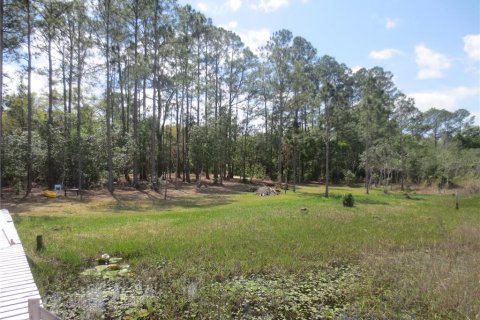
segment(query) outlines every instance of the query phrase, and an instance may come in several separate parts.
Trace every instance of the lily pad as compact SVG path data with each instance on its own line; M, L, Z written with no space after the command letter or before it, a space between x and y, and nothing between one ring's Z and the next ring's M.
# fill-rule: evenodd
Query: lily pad
M104 279L105 278L110 278L110 279L114 278L118 276L119 271L106 271L102 273Z
M120 266L117 264L109 264L107 267L107 269L111 271L116 270L120 270Z
M108 267L107 265L98 265L100 266L97 266L93 269L95 269L99 272L101 272L105 271Z
M91 269L87 269L80 273L81 275L86 276L99 276L102 274L94 268Z
M110 258L108 255L104 254L101 259L105 259L102 261L107 261L111 263L109 263L98 265L93 268L87 269L80 274L84 276L89 276L102 277L105 279L113 279L119 276L122 277L127 277L131 275L130 269L130 265L124 264L119 265L118 263L124 259L118 257ZM109 260L105 260L106 257Z
M123 260L123 258L117 257L112 257L109 259L109 263L112 264L116 264Z

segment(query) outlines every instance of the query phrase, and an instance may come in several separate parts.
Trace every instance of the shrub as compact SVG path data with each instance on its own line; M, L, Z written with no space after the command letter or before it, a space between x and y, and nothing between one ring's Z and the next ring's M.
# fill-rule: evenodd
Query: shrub
M344 180L345 184L349 185L347 186L352 186L354 181L355 181L355 173L349 170L343 170Z
M345 207L353 207L355 202L353 195L350 193L345 195L344 195L342 200L344 208Z

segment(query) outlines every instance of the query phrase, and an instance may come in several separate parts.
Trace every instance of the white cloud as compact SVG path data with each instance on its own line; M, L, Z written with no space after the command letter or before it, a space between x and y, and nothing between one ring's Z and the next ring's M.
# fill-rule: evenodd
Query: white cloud
M476 125L480 125L480 112L471 112L470 114L475 117L475 123Z
M250 48L253 52L258 54L259 50L260 47L266 44L270 37L271 33L270 29L266 28L261 28L263 29L255 30L249 30L242 32L238 32L239 35L246 46Z
M235 12L236 11L240 9L242 5L242 0L227 0L224 4L228 9Z
M206 3L202 2L198 2L197 5L196 5L199 10L205 13L206 12L208 11L208 7Z
M387 16L386 20L386 24L385 25L386 29L392 29L396 28L399 22L399 19L395 19L389 18Z
M288 6L290 1L291 0L258 0L253 5L252 3L251 8L258 11L271 12L280 9L281 7Z
M417 45L415 48L416 60L419 70L417 76L419 79L442 78L443 76L443 71L450 68L451 62L449 58L442 54L434 51L430 49L424 45Z
M464 44L464 50L472 60L480 60L480 34L477 35L468 35L464 37L463 36Z
M463 107L462 105L466 99L473 99L480 100L480 87L470 87L460 86L462 87L448 88L443 90L439 90L419 92L408 94L415 99L416 107L423 111L425 111L431 108L435 108L446 109L452 111Z
M351 69L353 73L355 73L363 68L364 68L364 67L357 65L351 68Z
M220 25L220 27L225 28L223 29L231 30L231 31L237 28L238 24L238 22L236 21L229 21L228 23L224 25Z
M372 51L369 53L369 57L373 59L380 60L387 60L394 56L395 54L399 54L402 52L399 50L391 48L389 48L385 49L376 51Z

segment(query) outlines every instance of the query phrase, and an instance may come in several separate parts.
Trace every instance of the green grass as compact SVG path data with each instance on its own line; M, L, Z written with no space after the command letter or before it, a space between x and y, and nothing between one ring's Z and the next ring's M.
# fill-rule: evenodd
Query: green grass
M171 309L166 307L159 316L194 310L201 317L212 317L201 305L217 300L231 307L219 312L232 316L242 312L237 300L228 295L214 294L207 290L211 283L226 283L234 278L262 274L273 276L293 277L338 265L359 267L362 281L352 281L350 297L342 300L347 307L339 311L355 316L386 317L408 315L414 317L448 316L473 318L480 316L463 304L474 300L469 299L448 305L451 301L440 292L425 295L412 272L414 267L424 273L429 288L437 288L434 284L445 280L435 278L426 266L425 251L431 252L443 264L453 263L460 257L469 263L480 257L475 235L480 232L480 196L461 196L460 211L455 209L452 195L412 195L408 200L403 193L384 194L379 189L366 196L362 188L332 188L330 199L319 195L324 191L317 186L309 185L276 197L258 197L251 193L234 193L215 196L187 195L184 200L176 199L169 201L145 199L138 197L125 201L91 199L84 203L66 201L37 208L27 205L19 205L11 211L17 212L16 225L28 253L34 264L34 272L43 292L47 293L62 284L75 282L79 272L95 264L95 258L104 252L125 258L136 272L138 281L143 281L147 277L168 286L167 290L176 290L175 279L197 279L206 293L193 305L183 293L172 294L177 301L166 299L163 303L172 304ZM460 284L480 277L478 263L475 271L456 270L458 278L456 290L468 290ZM355 195L356 204L355 208L343 208L341 198L346 192ZM40 253L34 251L35 235L44 235L46 250ZM467 286L472 299L480 298L479 288ZM166 266L170 269L164 272L170 279L159 280L159 266ZM285 318L295 318L303 313L285 313ZM179 294L183 298L182 307L177 306ZM457 251L457 258L445 253ZM260 318L268 318L266 313L259 313ZM404 298L389 294L394 291ZM470 308L480 307L478 303Z

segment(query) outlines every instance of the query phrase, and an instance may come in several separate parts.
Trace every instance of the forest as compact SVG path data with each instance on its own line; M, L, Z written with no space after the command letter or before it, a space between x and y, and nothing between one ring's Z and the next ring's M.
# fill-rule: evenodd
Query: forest
M166 180L179 179L188 183L206 178L216 185L238 176L244 183L253 179L269 179L291 185L308 181L319 181L325 184L328 197L328 185L362 183L368 193L371 186L400 185L402 190L412 184L422 184L442 188L452 186L455 180L474 181L480 176L480 128L466 109L447 111L436 105L424 113L415 107L415 101L396 87L393 74L379 67L353 70L333 57L319 53L308 40L284 30L274 31L266 45L253 52L236 33L213 25L211 20L188 5L183 7L174 0L101 0L97 1L23 0L2 0L1 84L1 184L27 196L36 185L52 189L55 183L82 189L106 187L110 192L121 185L160 190ZM20 79L18 88L4 90L5 85L15 80L2 74L6 64L18 68L15 78ZM44 93L32 92L32 79L35 72L45 78L48 87Z

